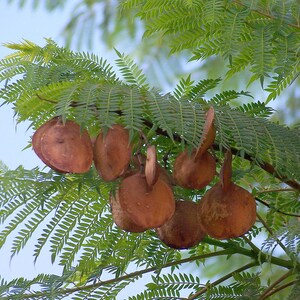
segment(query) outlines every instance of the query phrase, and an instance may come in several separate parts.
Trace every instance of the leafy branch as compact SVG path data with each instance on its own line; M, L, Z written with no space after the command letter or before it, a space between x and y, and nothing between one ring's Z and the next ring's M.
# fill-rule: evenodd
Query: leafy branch
M227 249L228 250L222 250L211 253L200 255L195 257L191 257L183 259L168 263L162 266L149 268L130 273L126 275L111 279L81 286L77 286L73 288L61 289L56 291L56 295L68 295L79 291L92 289L96 289L102 286L108 285L130 279L139 277L147 273L151 273L162 269L174 266L207 258L219 256L224 255L228 255L231 251ZM33 299L47 296L49 292L37 292L22 296L23 299ZM7 300L12 299L13 295L8 297L2 297L3 300Z
M170 262L163 265L144 269L111 279L74 287L75 288L57 289L54 294L62 296L67 295L80 291L93 289L94 290L103 286L109 285L135 278L137 278L147 273L150 273L167 268L177 266L182 264L200 260L211 257L214 257L226 255L239 254L247 256L255 260L235 270L220 278L214 282L208 285L193 295L188 298L188 300L196 299L196 297L206 292L209 288L217 285L230 278L235 274L268 261L276 265L292 270L300 270L300 266L299 264L295 266L293 262L284 260L273 256L269 258L265 254L243 248L234 243L217 241L209 238L206 238L203 242L223 248L223 250L216 251L214 252L186 258ZM31 299L41 298L50 294L46 291L44 292L31 292L31 294L22 295L22 299ZM2 297L3 300L14 299L13 295L6 297Z

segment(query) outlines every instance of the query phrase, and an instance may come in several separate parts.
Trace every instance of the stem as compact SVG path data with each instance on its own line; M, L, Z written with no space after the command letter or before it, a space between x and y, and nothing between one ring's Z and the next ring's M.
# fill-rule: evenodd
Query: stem
M260 249L253 243L252 242L252 241L245 236L243 236L243 238L248 244L252 249L254 252L258 254L260 251Z
M259 219L266 229L270 234L277 242L278 244L287 255L289 256L289 252L288 251L281 241L276 237L271 229L260 215L257 212L257 215L258 219Z
M232 277L234 274L239 273L252 267L259 265L260 264L256 261L249 263L229 273L222 277L210 284L200 290L188 298L187 299L187 300L191 300L195 299L199 296L203 294L210 288L215 286Z
M289 271L284 274L284 275L279 278L268 287L261 295L259 299L261 300L266 298L269 293L271 293L274 288L274 287L287 278L292 274L294 270L290 269Z
M77 286L73 288L57 290L56 295L64 295L71 294L83 290L94 289L94 290L102 286L108 285L116 283L133 278L138 277L145 274L166 268L190 262L207 258L230 254L229 248L215 252L205 254L193 257L186 258L181 260L171 262L166 264L162 266L158 266L141 270L139 271L133 272L126 275L111 279L104 281L100 281L96 283L91 284L82 286ZM44 297L48 295L47 291L43 292L39 292L23 295L21 299L27 299L40 297ZM8 297L2 297L1 300L10 300L14 298Z
M224 242L206 237L203 241L204 242L208 244L220 247L224 249L230 249L230 253L233 254L237 253L238 254L244 255L254 259L260 262L260 264L264 263L265 262L269 262L272 264L289 269L291 269L295 268L300 271L300 264L295 265L295 263L291 260L285 260L274 256L270 256L260 251L258 252L240 247L238 244L232 241L226 242Z
M292 281L287 283L280 286L275 289L274 289L267 294L263 297L259 298L259 300L263 300L268 298L274 294L290 286L294 285L297 281L298 280L294 280Z
M271 209L276 211L276 212L280 213L284 215L295 217L300 217L300 215L298 214L296 214L284 212L272 206L268 203L256 197L255 196L255 200L261 203Z

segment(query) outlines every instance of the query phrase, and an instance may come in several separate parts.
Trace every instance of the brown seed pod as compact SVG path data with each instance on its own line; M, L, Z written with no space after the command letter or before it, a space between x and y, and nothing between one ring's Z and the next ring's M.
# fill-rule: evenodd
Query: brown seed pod
M106 135L101 131L97 137L94 146L94 163L97 170L99 174L104 181L111 181L121 176L125 173L128 168L132 151L132 147L129 140L129 133L127 129L120 125L114 125L108 129Z
M254 224L256 220L256 205L254 197L246 190L230 181L229 176L231 177L231 153L227 153L223 167L221 171L221 180L206 193L200 202L198 208L198 213L203 229L212 237L218 239L226 239L238 237L246 233Z
M166 222L165 224L158 228L156 228L156 232L160 240L170 247L177 249L186 249L194 246L198 244L204 238L206 234L203 230L200 222L197 215L197 210L198 206L195 202L184 200L176 200L176 204L175 211L171 219Z
M146 181L145 175L138 172L123 179L119 187L119 199L122 209L127 213L134 223L147 229L154 228L161 226L172 217L175 209L175 202L172 190L167 183L160 179L150 188Z
M33 149L37 155L45 164L49 166L50 163L49 162L43 155L41 149L41 145L42 137L45 131L50 127L59 122L59 117L54 117L54 118L48 121L38 128L35 132L32 137L32 145Z
M119 196L118 189L115 194L115 195L111 194L110 197L110 202L112 213L114 223L121 229L127 231L127 232L138 233L142 232L146 230L144 227L136 225L122 208L119 201Z
M160 171L159 173L160 168L158 167L156 151L156 147L152 145L151 145L147 147L146 161L145 166L145 175L148 186L151 187L155 184L158 179L159 175Z
M200 141L199 146L195 155L197 157L201 156L204 153L213 145L215 139L216 133L214 122L215 113L213 107L210 107L206 114L206 118L203 130L202 136Z
M193 150L189 156L188 150L184 151L177 156L174 163L174 170L173 174L175 182L180 186L190 189L201 189L210 183L215 175L216 171L216 164L215 159L208 151L214 141L215 136L214 119L214 110L212 106L208 111L206 115L206 120L204 126L202 137L199 144L198 148Z
M206 152L195 160L195 149L190 156L187 149L184 152L180 153L175 160L174 165L174 170L173 174L175 182L180 186L185 188L192 189L201 189L210 183L215 175L216 171L216 163L214 157L208 152Z
M169 172L168 170L167 170L163 167L157 162L156 165L156 176L158 175L159 178L164 181L171 187L175 184L172 176ZM143 173L146 165L146 156L142 154L137 154L131 157L131 163L133 167L136 170L140 170L142 174ZM132 170L127 171L130 173Z
M93 154L90 136L86 130L81 131L80 126L76 123L70 120L63 123L60 118L54 118L39 128L34 135L32 140L33 148L37 154L42 160L43 162L53 169L65 173L84 173L89 170L93 159Z

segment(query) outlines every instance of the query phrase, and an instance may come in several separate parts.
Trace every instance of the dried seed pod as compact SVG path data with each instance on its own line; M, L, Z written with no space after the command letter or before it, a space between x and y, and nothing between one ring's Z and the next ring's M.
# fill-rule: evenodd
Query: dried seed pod
M210 183L215 175L216 171L216 163L214 157L208 152L206 152L195 160L195 149L190 156L187 149L184 152L180 153L175 160L174 165L174 170L173 174L175 183L182 187L190 189L201 189Z
M89 170L93 159L93 154L90 136L86 130L81 131L80 126L76 123L70 120L63 123L60 118L54 118L39 128L34 135L32 140L33 148L37 154L43 161L46 164L51 168L58 171L66 173L84 173Z
M52 126L58 122L59 122L59 117L54 117L54 118L48 121L38 128L35 132L32 137L32 145L33 149L39 158L40 158L48 167L50 163L49 162L43 155L41 150L42 138L43 135L46 130L47 129Z
M127 213L134 223L147 229L159 227L172 217L175 209L175 202L172 190L169 185L160 179L150 188L146 181L145 175L138 172L133 175L127 177L122 180L119 187L119 199L122 209Z
M167 170L158 163L156 163L156 176L158 175L159 178L164 181L171 187L175 184L172 176L169 172L168 170ZM142 174L144 172L143 170L147 168L145 167L147 163L146 160L146 156L142 154L137 154L131 157L131 165L132 163L134 169L136 170L140 170ZM133 170L129 170L130 173ZM146 177L147 179L147 175L145 175ZM146 169L145 172L146 174Z
M200 156L208 150L213 144L215 139L216 133L214 122L215 113L213 107L210 107L206 114L206 117L202 135L195 157L199 157Z
M134 233L138 233L142 232L146 230L144 227L136 225L122 208L119 201L119 194L118 189L115 194L115 195L110 194L110 202L112 213L114 223L121 229L130 232Z
M174 170L173 174L175 182L180 186L190 189L200 189L204 187L210 183L215 175L216 171L216 164L215 159L208 151L214 141L215 135L215 130L213 121L214 119L214 110L212 106L208 111L206 115L206 120L201 140L200 139L199 147L191 152L190 156L187 149L177 156L174 163Z
M151 187L155 184L158 179L159 175L159 170L160 170L158 166L157 159L156 151L156 147L152 145L151 145L147 147L147 151L145 167L145 175L148 186Z
M210 237L218 239L226 239L238 237L246 233L252 227L256 220L256 205L254 197L246 190L239 186L231 182L230 178L231 176L231 154L229 151L226 155L224 164L220 174L222 179L206 193L200 202L198 208L198 213L202 226Z
M129 133L127 129L120 125L114 125L108 129L106 135L101 131L97 137L94 146L94 163L97 170L99 174L104 181L111 181L121 176L125 173L128 168L132 151L132 147L129 140Z
M158 228L156 228L156 232L160 240L170 247L177 249L186 249L194 246L198 244L204 238L206 234L204 230L202 229L201 224L198 218L197 211L198 206L195 202L184 200L176 200L176 204L175 211L171 219L166 222L165 224Z
M172 188L173 185L175 185L174 180L172 176L167 169L166 169L160 165L158 163L159 173L159 178L165 182Z

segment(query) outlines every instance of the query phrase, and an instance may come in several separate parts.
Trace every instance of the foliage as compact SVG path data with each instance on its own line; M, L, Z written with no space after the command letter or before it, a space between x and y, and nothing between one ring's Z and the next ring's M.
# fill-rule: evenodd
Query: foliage
M299 3L292 1L271 0L267 1L226 1L222 0L210 1L201 0L195 1L139 1L123 1L123 7L129 9L137 9L139 17L145 22L146 29L145 36L150 36L156 32L161 32L169 37L171 53L179 52L186 48L194 53L192 60L202 60L214 55L220 55L228 61L228 67L227 78L237 73L248 68L252 73L249 83L259 79L263 87L265 78L271 78L266 89L269 93L267 102L276 98L282 90L292 83L298 76L300 68L299 59L299 44L300 40L299 27Z
M204 0L190 1L135 0L115 1L91 0L93 1L81 1L73 8L70 19L64 29L65 43L69 47L75 43L79 49L83 44L92 47L98 28L101 28L101 40L109 47L113 47L117 44L121 44L125 49L146 65L153 74L159 69L157 84L162 82L171 84L169 76L175 77L177 73L185 73L185 67L180 66L181 62L185 63L187 58L194 60L201 60L205 63L198 64L202 71L209 73L211 66L211 59L218 55L224 59L222 63L227 65L225 69L227 79L245 70L252 74L248 79L248 85L259 79L262 86L268 93L267 102L275 99L298 78L300 69L299 60L299 45L300 41L299 26L299 2L286 0L250 1L232 1L222 0L208 1ZM46 1L45 6L50 11L64 6L69 1L63 0L57 1ZM136 42L141 28L146 32L143 40ZM176 60L168 56L166 44L170 49L170 53L177 53ZM41 4L39 0L35 0L32 5L35 9ZM23 0L18 4L22 6L30 1ZM225 67L217 65L223 73Z
M217 87L220 79L205 79L196 83L189 77L180 81L172 94L163 94L146 84L146 78L130 58L118 52L119 57L116 62L125 81L120 80L110 64L93 54L75 52L59 47L50 39L43 48L26 40L21 44L7 44L14 52L0 63L0 78L7 83L1 90L1 99L14 105L18 121L29 120L35 129L52 116L59 115L66 119L74 119L94 135L103 127L108 127L115 123L121 123L130 129L132 138L136 138L142 129L151 142L164 151L169 151L169 162L180 152L184 144L195 147L200 140L206 109L211 105L215 106L218 135L215 146L216 152L229 147L236 155L235 168L241 170L234 175L237 181L249 180L248 172L263 167L268 172L273 165L272 176L263 171L260 177L261 186L256 187L257 194L263 187L264 181L277 187L280 183L273 175L297 187L300 171L294 161L300 161L298 131L269 122L263 117L269 116L270 110L261 103L234 108L231 104L233 99L250 96L246 92L225 91L207 98L207 92ZM20 279L2 283L2 298L19 299L28 298L39 299L48 298L59 299L72 294L74 299L95 298L112 299L128 285L137 280L145 273L158 272L158 277L153 277L146 290L131 299L165 298L169 297L178 299L187 289L197 294L206 285L196 276L174 272L181 263L202 261L211 256L239 254L251 257L255 261L246 266L245 270L265 261L269 261L289 269L298 268L299 239L293 239L295 232L280 228L276 235L272 235L265 241L266 253L248 250L243 239L238 239L234 242L220 242L208 239L197 247L186 252L187 258L182 257L180 252L166 248L150 230L142 234L125 233L114 227L107 199L114 184L103 183L93 168L85 175L61 174L52 171L44 172L37 169L25 170L21 167L13 171L4 168L1 172L1 220L6 226L1 233L1 247L12 233L18 232L13 241L11 251L12 257L18 253L34 235L38 228L42 228L42 232L35 245L33 260L37 261L46 245L50 246L51 262L57 262L64 267L64 274L60 277L49 275L41 275L32 280ZM288 213L299 212L297 197L293 199L282 197L278 210ZM279 245L285 242L286 259L276 258L268 253L268 244ZM176 197L195 197L194 192L176 189ZM214 285L207 295L220 295L229 289L220 287L216 289ZM252 240L262 230L248 234L249 244L253 248ZM170 273L160 276L160 271L166 268L172 268ZM38 283L43 289L34 292L31 288ZM139 267L137 271L128 273L133 264ZM204 244L218 247L216 253ZM224 276L224 280L233 276L237 271ZM102 280L103 274L111 276L109 280ZM238 285L232 291L239 296ZM197 191L197 198L201 197L204 191ZM68 286L72 282L77 285L73 288ZM291 210L286 212L287 202ZM222 153L217 154L222 162ZM277 241L282 236L284 241Z
M104 59L93 54L68 50L48 38L43 47L26 40L18 44L11 43L5 45L13 50L12 54L0 61L0 82L4 83L0 93L3 104L13 104L18 123L30 120L30 126L35 129L54 116L75 120L95 137L101 128L107 128L118 122L129 128L132 141L136 144L142 131L149 143L157 145L159 162L170 171L176 155L185 147L197 147L202 134L206 111L211 106L215 108L217 136L212 149L217 160L217 171L219 172L225 149L231 149L234 154L233 167L233 181L252 192L257 202L258 212L256 225L244 237L223 241L206 237L198 246L182 251L169 248L160 241L152 229L138 235L124 232L114 226L108 201L109 195L115 188L115 183L103 183L93 166L87 174L63 174L47 169L24 170L23 166L11 171L0 162L0 223L3 227L0 236L0 249L12 237L11 260L30 242L34 241L33 259L37 264L42 254L49 250L49 260L64 267L61 275L41 274L32 279L18 278L9 281L0 278L0 299L189 299L295 299L299 294L299 257L300 245L299 234L300 148L299 129L273 123L269 119L273 111L263 102L239 103L252 97L247 91L221 90L222 77L196 80L192 74L180 79L172 92L164 93L150 84L149 78L129 56L117 50L116 69ZM122 18L118 19L110 1L84 1L77 7L69 25L70 32L75 29L84 13L80 13L83 4L91 14L96 5L103 4L105 17L111 16L117 27L136 29L131 20L134 13L142 19L147 29L145 36L148 41L150 35L170 44L172 54L186 49L194 53L194 60L220 55L230 63L227 78L247 68L254 74L250 81L260 80L261 84L269 76L271 81L266 88L270 94L268 100L273 99L296 78L299 72L299 17L297 13L298 3L293 1L252 1L250 6L248 1L148 1L130 0L121 2L120 10L127 16L128 25ZM176 198L189 198L193 201L200 201L206 189L193 191L176 187L174 191ZM49 10L61 6L67 1L46 1ZM90 15L90 25L82 28L82 33L94 27L96 15ZM266 278L265 273L271 266L273 271ZM108 26L109 18L104 18L103 24ZM148 282L142 289L141 282Z

